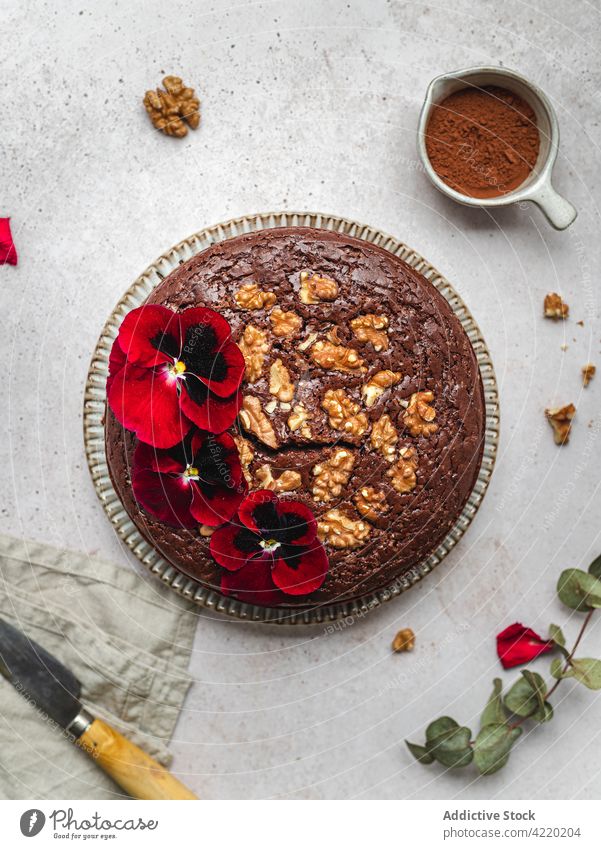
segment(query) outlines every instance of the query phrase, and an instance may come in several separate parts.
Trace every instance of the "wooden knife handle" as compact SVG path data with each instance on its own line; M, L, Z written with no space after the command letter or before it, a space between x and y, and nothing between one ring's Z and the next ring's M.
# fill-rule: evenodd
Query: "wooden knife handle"
M96 760L100 767L132 797L144 800L189 800L197 798L193 793L155 760L100 719L96 718L75 742Z

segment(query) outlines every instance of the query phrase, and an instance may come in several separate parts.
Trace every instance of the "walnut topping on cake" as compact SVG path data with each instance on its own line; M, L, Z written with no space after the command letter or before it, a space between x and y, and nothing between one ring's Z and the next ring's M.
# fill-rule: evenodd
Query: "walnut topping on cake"
M371 342L376 352L388 349L389 343L387 332L389 321L388 317L384 315L366 314L352 319L350 323L354 334L359 341L364 342Z
M255 310L268 308L274 305L278 299L275 293L262 290L257 283L249 283L241 286L235 294L235 301L240 308L247 310Z
M252 433L262 442L269 447L274 449L278 447L278 443L276 435L272 425L269 419L263 410L259 399L252 396L245 396L243 400L242 408L239 413L239 418L242 425L248 432Z
M378 372L372 376L362 389L362 393L365 403L368 408L372 407L378 398L384 393L386 389L397 384L401 380L402 376L400 372L395 372L387 369Z
M593 363L589 363L581 368L582 376L583 386L587 387L594 376L596 372L596 367Z
M415 487L417 482L416 471L418 464L418 459L414 448L410 447L402 447L399 452L400 456L398 461L388 470L387 474L391 479L391 483L395 490L400 493L404 493L412 491Z
M300 432L303 437L309 439L312 437L310 427L306 422L309 417L309 413L303 404L299 403L300 404L295 404L292 412L288 418L287 423L290 430L294 432L300 428Z
M284 365L281 359L277 358L270 366L269 391L272 394L281 402L290 402L294 398L295 386L290 377L289 371Z
M430 404L434 399L434 394L430 391L417 392L412 394L407 408L403 414L403 422L410 432L412 436L423 436L427 437L434 433L438 430L438 426L433 422L436 416L436 411Z
M264 464L256 470L255 476L260 488L270 490L277 493L289 492L298 489L302 483L301 475L297 471L291 470L286 470L281 473L277 479L273 477L271 468L268 464Z
M252 476L249 471L249 467L254 457L254 453L248 441L240 433L233 436L238 451L240 462L244 476L248 484L252 484Z
M250 323L245 329L241 339L239 340L238 345L244 357L246 363L245 378L249 383L254 383L261 377L264 363L265 357L270 348L270 342L268 341L266 333Z
M381 453L384 458L390 463L394 460L395 448L398 438L397 431L388 414L383 414L375 423L372 428L370 439L372 447Z
M366 370L363 364L363 360L359 355L356 350L341 345L337 345L325 340L320 340L315 343L310 351L311 357L316 364L325 369L339 371L345 373L352 373L363 372Z
M323 397L321 406L328 413L330 426L335 429L343 431L353 436L360 436L367 431L369 424L366 414L360 411L360 405L349 398L343 389L328 389Z
M561 445L568 444L571 428L571 424L576 412L576 407L571 403L560 408L546 409L545 414L554 432L554 440L556 444Z
M569 313L569 305L563 301L559 294L555 293L550 293L545 296L544 303L544 316L556 321L566 319Z
M390 509L385 493L370 486L363 487L355 494L353 499L358 513L369 521L373 522L378 520L381 516L387 513Z
M307 305L316 304L325 301L332 302L338 297L338 284L332 279L304 271L300 273L301 288L299 296L302 303Z
M279 307L275 307L270 313L269 318L272 325L272 329L274 336L281 338L293 335L301 329L302 325L302 319L294 311L282 311Z
M312 491L315 500L322 502L327 502L340 495L344 486L348 483L355 461L353 453L349 449L341 448L335 450L328 458L313 467L312 472L314 479Z
M352 549L361 547L371 532L369 526L361 520L355 520L339 509L331 509L318 522L318 538L335 549Z

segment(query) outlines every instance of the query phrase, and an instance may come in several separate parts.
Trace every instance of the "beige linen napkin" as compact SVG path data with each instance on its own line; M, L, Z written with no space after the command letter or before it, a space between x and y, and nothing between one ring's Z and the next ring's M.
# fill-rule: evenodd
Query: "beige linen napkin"
M82 700L96 713L164 764L171 761L167 746L191 680L186 673L196 624L194 608L156 581L142 578L130 570L81 554L0 535L0 616L22 630L69 667L82 683ZM87 754L83 753L0 676L0 799L122 799L124 795Z

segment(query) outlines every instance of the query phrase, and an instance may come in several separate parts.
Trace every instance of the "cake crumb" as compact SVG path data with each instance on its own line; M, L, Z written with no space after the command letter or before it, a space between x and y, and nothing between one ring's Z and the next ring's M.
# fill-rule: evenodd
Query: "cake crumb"
M569 305L563 301L559 294L555 293L548 293L544 299L544 316L555 321L564 320L568 317L569 311Z
M554 432L554 439L556 444L560 445L564 445L568 443L571 429L571 424L576 412L576 407L571 403L560 408L546 409L545 414Z
M596 367L593 363L589 363L582 367L582 376L583 386L587 387L594 376L596 372Z
M402 628L395 636L392 642L392 652L399 653L407 651L412 651L415 645L415 635L411 628Z

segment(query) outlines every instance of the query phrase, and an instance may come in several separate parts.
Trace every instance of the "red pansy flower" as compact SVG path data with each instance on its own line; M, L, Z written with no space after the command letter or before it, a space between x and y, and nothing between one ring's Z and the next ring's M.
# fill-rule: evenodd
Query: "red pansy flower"
M509 668L526 663L545 653L552 651L555 646L552 640L544 640L532 630L519 623L514 623L497 635L497 652L504 668Z
M250 494L240 505L237 521L216 530L211 537L210 548L212 556L225 571L222 576L221 588L225 595L234 595L241 600L266 606L285 603L287 596L307 595L316 590L323 584L328 570L328 559L323 545L317 538L317 523L311 510L299 501L281 500L272 491L258 490Z
M181 442L194 424L206 431L221 433L233 423L241 404L240 386L245 366L243 355L231 338L230 325L220 314L207 308L190 308L179 314L161 305L146 305L131 311L124 319L110 357L107 390L109 404L116 417L124 427L136 433L139 440L159 448L168 448Z
M10 224L10 218L0 218L0 264L6 264L17 265L18 258L11 231Z
M235 514L247 490L234 440L229 434L214 435L197 431L170 450L158 449L139 442L133 458L132 487L137 501L143 509L163 522L176 527L190 528L200 524L217 526L231 519Z

